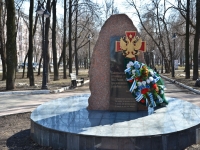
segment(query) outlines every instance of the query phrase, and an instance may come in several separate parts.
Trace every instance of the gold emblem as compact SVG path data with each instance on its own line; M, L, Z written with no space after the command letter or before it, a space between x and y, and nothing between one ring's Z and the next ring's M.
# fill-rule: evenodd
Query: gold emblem
M139 55L139 50L142 51L146 51L146 44L140 37L136 36L136 32L134 31L126 31L126 36L125 36L121 38L120 37L120 41L116 41L116 51L122 51L124 56L128 58L133 58L136 56L134 55Z

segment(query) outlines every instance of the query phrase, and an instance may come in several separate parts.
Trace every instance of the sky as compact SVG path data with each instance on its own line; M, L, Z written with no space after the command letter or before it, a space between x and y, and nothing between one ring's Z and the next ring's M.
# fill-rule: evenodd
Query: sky
M117 7L119 11L119 13L128 15L130 19L131 18L132 20L134 25L137 27L139 26L139 20L137 16L133 14L136 12L133 7L129 6L127 1L125 0L114 0L114 4L116 8ZM105 0L96 0L98 4L99 3L102 4Z
M135 26L138 28L139 20L137 16L133 15L135 12L134 8L133 7L131 8L132 7L127 7L128 4L126 0L114 0L115 7L117 7L119 11L119 13L124 13L128 15L132 20ZM29 7L30 3L29 5L30 2L25 1L23 6L24 12L28 14L29 12ZM103 0L93 0L93 1L98 3L101 4L105 1ZM59 14L63 14L63 9L57 9L58 16Z

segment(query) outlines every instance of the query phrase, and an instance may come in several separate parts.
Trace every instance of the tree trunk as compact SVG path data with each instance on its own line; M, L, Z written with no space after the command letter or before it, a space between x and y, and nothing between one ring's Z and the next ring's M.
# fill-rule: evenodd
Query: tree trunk
M170 73L170 64L168 60L166 58L164 61L165 69L165 73Z
M58 70L59 68L63 58L63 49L59 58L58 65Z
M53 0L52 5L53 3L53 15L52 30L52 46L53 56L53 60L54 76L54 81L59 80L59 74L57 60L57 55L56 40L56 18L57 20L56 15L56 8L57 0Z
M28 72L29 82L30 86L34 86L35 85L34 80L34 75L32 62L33 56L33 14L34 0L30 0L30 4L29 15L29 44L28 59Z
M76 6L75 7L76 11L75 9L76 14L75 21L75 40L74 44L75 56L75 61L76 75L78 75L78 68L79 70L78 65L79 67L78 62L78 58L77 54L78 56L77 49L77 29L78 15L78 0L76 0L76 5L75 3Z
M46 51L45 49L46 53L46 66L42 66L45 67L46 67L46 72L47 70L46 74L47 72L46 76L47 74L47 84L50 80L50 76L49 71L48 65L49 67L49 59L50 61L49 57L50 59L49 54L49 33L50 21L50 17L48 18L46 18L45 31L45 47ZM50 4L51 4L51 0L47 0L46 8L49 12L50 13L51 13L51 9Z
M1 52L2 66L2 80L6 80L7 76L7 71L6 58L6 52L4 44L3 44L1 49L2 53Z
M16 61L16 38L15 33L16 35L15 15L15 5L14 0L6 0L7 14L7 23L6 21L7 29L7 35L6 50L7 60L6 58L7 66L7 73L6 86L6 90L11 90L15 88L15 77Z
M175 49L172 53L172 49L171 48L169 49L170 57L171 71L171 77L175 77L174 66L174 55ZM175 47L175 39L174 41L174 49Z
M69 19L68 24L69 22L69 28L68 26L69 30L68 33L69 31L68 35L69 33L68 39L69 37L69 77L71 72L72 74L72 37L71 39L72 33L72 0L69 0Z
M0 52L2 63L2 80L6 80L6 73L7 75L6 66L6 54L5 49L4 36L5 38L4 33L4 27L2 19L3 21L3 13L2 15L3 9L3 2L4 1L0 0Z
M38 77L40 75L40 71L42 59L42 54L39 61L39 62L38 75L37 73Z
M67 79L66 70L66 28L67 30L66 23L66 17L67 3L66 5L67 1L66 3L67 0L64 0L64 23L63 24L64 28L63 26L64 31L63 44L63 54L62 52L63 56L63 79Z
M186 34L185 49L185 70L186 74L185 78L188 79L190 78L190 69L189 54L189 28L190 14L190 0L187 0L187 11L186 26Z
M199 36L200 28L199 30L200 22L200 10L199 12L200 6L200 1L198 0L196 0L196 32L194 41L194 45L193 58L193 80L197 80L199 78L198 67L198 56L199 40Z
M25 67L26 60L28 56L28 55L27 53L24 59L24 66L22 76L23 79L24 77L25 71L26 65ZM28 74L27 72L27 76L28 78Z

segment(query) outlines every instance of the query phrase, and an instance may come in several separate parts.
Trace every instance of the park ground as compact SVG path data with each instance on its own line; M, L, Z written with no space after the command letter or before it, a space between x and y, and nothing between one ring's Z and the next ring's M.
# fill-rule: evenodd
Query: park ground
M51 150L53 149L50 147L43 147L32 141L30 137L30 115L31 111L26 113L22 113L18 114L8 115L0 117L0 150ZM22 78L22 73L18 72L16 78L17 76L16 83L16 89L13 90L32 90L41 89L41 86L42 76L37 76L35 72L35 76L36 86L32 87L29 86L29 80L26 78ZM51 74L51 79L49 83L48 84L48 89L53 90L61 88L65 86L70 86L71 82L70 78L68 76L67 79L61 79L57 81L53 81L53 74ZM173 79L199 90L200 90L200 87L196 87L194 86L196 81L192 81L192 75L190 79L185 79L184 73L181 69L179 70L175 70L175 76ZM79 71L78 79L79 78L84 78L85 80L89 79L88 74L88 70L83 69ZM194 144L187 148L186 150L200 150L200 145L198 144ZM5 91L5 81L0 81L0 91ZM171 74L165 74L165 73L161 75L163 75L168 77L171 78ZM87 84L79 88L89 88L88 84ZM62 78L62 74L60 71L60 77ZM75 90L77 89L73 89L71 90Z
M35 86L29 86L29 79L27 78L27 74L25 71L24 78L22 78L22 74L23 70L22 69L18 69L20 70L16 73L16 79L15 83L16 87L13 91L27 90L37 90L41 89L42 85L42 71L38 77L38 75L37 71L34 71ZM190 79L185 79L185 74L184 69L183 67L179 67L178 70L175 70L175 77L172 78L170 73L162 73L162 75L175 80L179 82L194 88L195 89L199 89L200 91L200 87L195 87L195 84L196 80L192 80L192 70L190 70L190 75L191 75ZM53 91L63 87L70 86L71 84L71 80L69 76L69 74L67 71L67 79L63 79L63 73L61 69L60 68L59 76L59 80L55 81L53 81L53 73L50 73L50 80L47 84L49 90ZM88 69L83 69L83 68L79 70L77 78L80 79L80 78L84 78L85 81L89 79ZM0 92L2 91L6 91L6 81L0 81ZM161 72L159 66L157 66L157 71L158 69L159 73ZM0 72L0 79L2 78L2 74ZM75 70L72 71L75 72Z
M23 73L23 71L24 70L20 69L19 70L16 74L15 86L16 88L11 91L31 90L40 90L42 86L42 71L38 77L38 75L37 71L34 71L34 76L35 86L29 86L29 79L27 78L27 74L25 71L24 77L22 77ZM53 73L50 73L50 80L47 84L48 89L51 91L56 90L61 88L66 87L71 85L71 80L67 71L66 75L67 73L67 78L65 79L63 79L63 74L62 70L60 70L59 75L59 80L55 81L53 79ZM77 78L80 79L80 78L84 78L84 80L89 80L88 69L80 69L78 73L78 74ZM6 90L6 81L0 81L0 93L1 91L5 92ZM0 72L0 79L2 78L2 74ZM75 70L72 71L75 72Z

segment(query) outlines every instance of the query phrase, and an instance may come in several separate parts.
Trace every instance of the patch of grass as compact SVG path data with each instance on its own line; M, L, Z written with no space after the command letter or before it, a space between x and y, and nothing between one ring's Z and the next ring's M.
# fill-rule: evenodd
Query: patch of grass
M18 71L16 74L15 86L16 88L12 91L25 90L37 90L41 89L42 85L42 71L41 74L38 76L37 74L39 73L35 72L34 73L35 86L29 86L29 78L27 78L27 73L25 73L25 77L23 78L22 79L22 74L21 69L19 73ZM49 90L53 90L68 86L72 85L71 84L71 79L67 72L67 79L63 79L63 72L59 72L59 80L54 81L54 74L52 73L50 73L50 79L48 83L47 82L47 86ZM79 69L79 75L77 76L78 80L80 78L84 78L84 80L88 80L89 79L88 74L88 69ZM6 89L6 83L5 79L3 82L1 79L0 84L0 91L5 91ZM2 73L0 73L0 78L2 78ZM73 70L73 73L75 73L75 70Z

